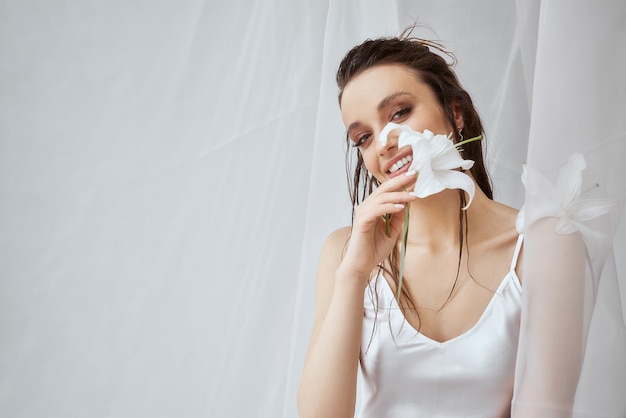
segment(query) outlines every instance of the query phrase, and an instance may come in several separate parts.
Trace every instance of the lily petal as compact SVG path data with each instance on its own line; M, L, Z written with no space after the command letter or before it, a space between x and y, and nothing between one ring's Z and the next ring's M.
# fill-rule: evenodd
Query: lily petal
M603 214L608 213L611 209L617 205L617 201L612 199L579 199L571 205L571 212L568 211L570 216L577 221L585 221L593 219Z
M573 153L569 158L567 164L560 169L555 186L555 190L563 207L567 206L578 197L581 195L582 173L586 166L586 163L584 157L581 153Z
M421 198L427 197L440 192L446 189L461 189L465 191L469 194L469 200L467 204L463 209L467 209L471 203L475 194L475 185L472 179L464 173L454 170L427 170L419 173L414 189L413 194Z
M421 175L421 171L431 170L431 150L430 141L426 140L418 141L412 145L413 154L412 156L413 160L409 170L419 171Z
M388 134L397 129L399 131L398 147L401 148L407 145L411 145L421 139L423 135L407 126L389 122L381 131L379 135L379 141L382 145L386 145L388 141Z
M416 132L407 126L390 122L384 127L379 136L379 140L383 145L387 143L388 135L395 130L399 130L398 137L398 147L412 146L413 159L409 169L419 172L413 192L416 196L423 198L440 192L445 189L463 189L469 194L469 202L464 210L471 204L475 193L475 183L466 173L460 172L459 168L467 170L473 166L474 161L463 159L455 145L447 135L436 135L430 131Z
M575 232L579 230L580 226L565 214L563 214L560 218L555 228L555 232L559 234L570 234Z
M461 189L468 193L469 199L466 205L463 209L467 209L472 203L475 193L475 183L468 175L462 172L454 170L433 170L435 174L446 189Z
M584 157L581 153L574 153L569 157L568 161L561 169L554 185L539 172L525 166L522 175L522 180L526 187L529 205L525 205L518 215L518 221L515 226L519 229L527 228L539 219L546 217L555 217L559 219L554 231L560 234L569 234L579 231L585 241L589 257L592 261L609 250L605 233L593 229L593 227L587 222L609 212L618 202L613 199L581 199L582 172L586 165Z
M462 168L466 170L471 168L474 164L474 161L470 160L466 160L462 158L454 146L452 146L442 153L433 157L432 162L433 169L453 169Z

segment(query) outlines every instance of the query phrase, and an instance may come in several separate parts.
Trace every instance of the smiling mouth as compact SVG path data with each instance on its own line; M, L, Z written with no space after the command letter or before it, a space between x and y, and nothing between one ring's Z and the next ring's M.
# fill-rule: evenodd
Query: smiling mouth
M412 155L407 155L407 156L401 159L394 163L388 171L391 175L392 174L401 169L412 162L413 158Z

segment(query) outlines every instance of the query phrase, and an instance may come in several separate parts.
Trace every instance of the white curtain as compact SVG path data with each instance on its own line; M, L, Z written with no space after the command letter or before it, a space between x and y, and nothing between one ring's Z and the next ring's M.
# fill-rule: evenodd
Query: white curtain
M624 219L626 56L626 5L621 0L566 4L555 1L425 1L333 0L310 2L283 0L247 1L145 1L0 0L0 417L296 417L295 396L313 315L315 270L321 245L328 232L350 221L344 165L343 129L337 104L334 72L345 51L366 38L394 34L416 20L432 28L418 28L415 35L439 39L458 56L458 75L474 99L486 125L488 158L498 200L519 208L526 200L520 176L524 162L551 177L574 150L587 158L583 188L599 183L590 193L597 197L618 199L618 206L601 220L610 248L597 270L602 274L591 324L579 400L580 415L624 417L624 376L618 366L626 354L620 297L626 291L626 228Z

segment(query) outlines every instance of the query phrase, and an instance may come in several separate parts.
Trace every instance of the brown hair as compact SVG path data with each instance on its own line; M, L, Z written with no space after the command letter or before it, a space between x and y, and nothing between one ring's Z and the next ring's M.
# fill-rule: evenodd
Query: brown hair
M431 88L438 100L450 125L455 126L453 106L459 106L464 122L463 132L466 139L485 134L479 116L468 93L461 85L452 68L456 63L456 58L440 44L432 41L406 36L413 26L397 37L369 39L351 49L342 60L337 71L336 80L340 91L338 96L340 105L344 88L352 79L368 69L381 64L399 64L404 66L420 80ZM355 207L370 194L379 183L365 168L361 153L357 151L356 164L351 174L352 159L349 151L346 151L346 166L354 217ZM475 162L470 171L477 184L488 198L493 199L493 193L490 179L485 167L482 148L482 141L474 141L464 145L460 155L465 159L470 159ZM388 261L392 277L398 285L398 253L393 251ZM403 302L401 306L414 309L414 305L403 284ZM468 234L460 228L459 268L464 237ZM465 194L460 190L460 208L465 205ZM454 131L454 142L459 142L461 137L459 132ZM460 211L460 222L462 226L466 211ZM346 134L346 144L347 150L355 148L349 146L349 138ZM450 64L442 55L452 60Z

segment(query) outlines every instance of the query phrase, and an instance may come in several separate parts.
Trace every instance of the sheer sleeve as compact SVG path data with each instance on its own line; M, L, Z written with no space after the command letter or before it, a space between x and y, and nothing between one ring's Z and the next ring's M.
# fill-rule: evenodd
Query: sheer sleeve
M513 407L513 417L626 417L626 329L619 296L625 278L617 276L614 250L624 244L624 233L617 234L624 220L626 136L626 112L623 99L626 95L626 57L620 51L626 51L626 38L623 34L623 21L626 16L626 3L603 1L572 6L562 2L536 1L524 5L518 1L518 8L535 8L524 14L537 13L537 27L520 28L523 55L534 64L529 86L531 117L530 137L525 174L526 200L517 227L525 232L522 315Z

